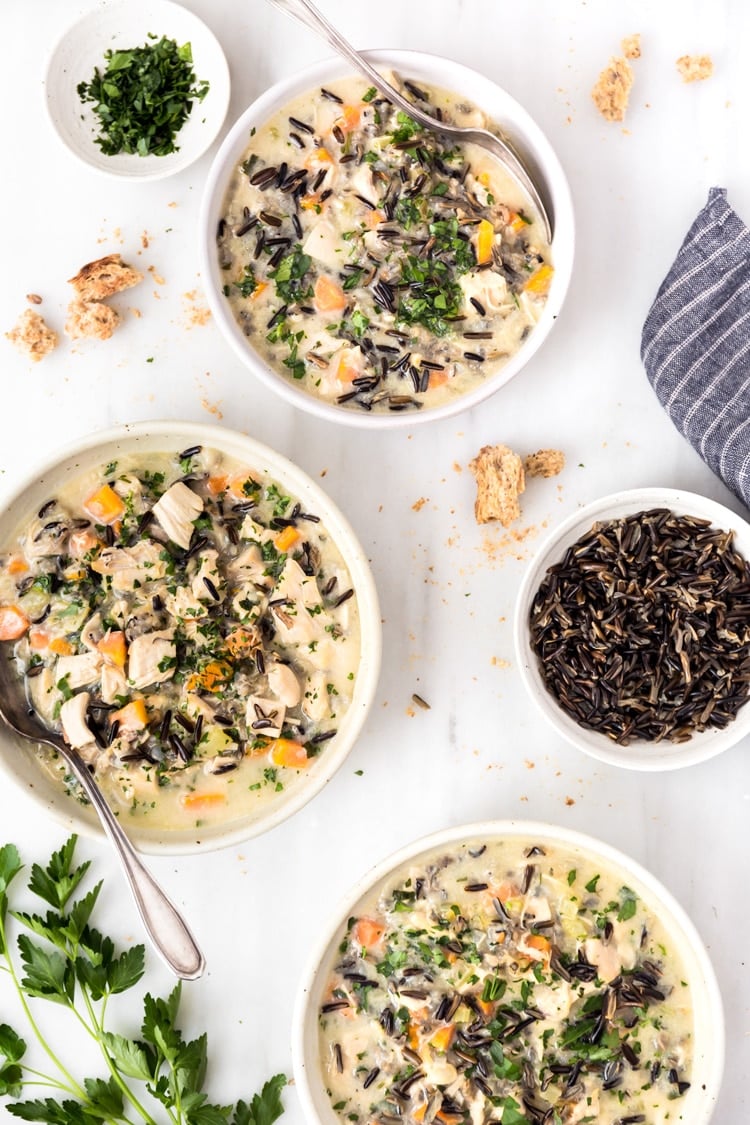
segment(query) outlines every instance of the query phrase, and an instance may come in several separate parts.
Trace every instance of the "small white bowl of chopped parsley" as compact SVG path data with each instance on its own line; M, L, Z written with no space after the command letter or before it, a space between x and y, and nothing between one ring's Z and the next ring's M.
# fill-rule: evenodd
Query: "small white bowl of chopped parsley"
M743 518L712 499L678 489L651 487L611 494L588 504L562 522L541 546L522 583L516 606L515 640L521 674L530 696L559 735L589 755L611 765L640 770L668 770L701 763L730 748L750 734L750 526Z
M225 119L230 93L229 71L221 46L207 26L186 8L166 0L149 3L128 0L91 10L65 32L51 54L45 76L45 100L50 122L65 146L84 163L105 174L145 181L158 180L184 170L203 154L216 137Z

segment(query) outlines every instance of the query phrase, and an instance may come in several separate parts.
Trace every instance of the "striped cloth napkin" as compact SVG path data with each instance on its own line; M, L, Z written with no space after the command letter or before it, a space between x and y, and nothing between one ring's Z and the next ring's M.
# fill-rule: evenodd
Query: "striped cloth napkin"
M745 504L750 507L750 231L727 202L725 189L711 188L707 203L695 220L657 294L642 330L641 354L651 386L678 430L684 435L708 465Z

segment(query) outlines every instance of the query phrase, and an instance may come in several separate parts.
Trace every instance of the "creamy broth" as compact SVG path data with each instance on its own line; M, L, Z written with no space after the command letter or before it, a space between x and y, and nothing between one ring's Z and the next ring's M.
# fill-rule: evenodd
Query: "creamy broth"
M493 1121L563 1125L577 1123L666 1125L683 1120L680 1103L690 1084L693 1049L693 1021L690 990L672 937L618 871L574 848L513 838L460 843L418 858L376 887L355 907L330 968L319 1014L319 1049L324 1082L333 1108L342 1121L479 1125Z
M122 816L148 829L169 829L254 818L304 783L306 771L331 744L352 700L360 654L359 610L346 564L323 523L266 473L211 450L195 447L180 454L128 455L77 478L47 501L0 558L0 623L3 639L13 643L16 664L31 704L43 722L63 734L93 768L109 802ZM58 756L43 754L45 767L79 799L83 799Z
M350 78L298 97L255 132L230 184L218 230L218 259L225 276L224 295L249 342L270 365L312 395L354 410L399 411L443 404L474 388L518 351L541 314L553 272L549 248L539 219L522 191L487 152L474 145L452 146L418 126L360 79ZM459 125L491 126L481 112L450 93L408 85L403 92L427 110Z

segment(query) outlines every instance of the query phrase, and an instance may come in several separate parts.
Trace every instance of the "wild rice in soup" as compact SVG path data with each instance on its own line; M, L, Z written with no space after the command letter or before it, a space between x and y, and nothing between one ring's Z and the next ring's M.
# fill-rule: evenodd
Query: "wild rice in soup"
M351 78L296 98L254 133L230 184L217 234L219 261L225 273L224 295L249 342L270 365L312 395L355 410L400 411L440 405L474 388L518 351L539 318L553 274L550 251L541 222L521 190L487 152L474 145L452 146L399 110L360 79ZM454 95L405 82L404 93L430 113L461 125L489 125L483 114Z

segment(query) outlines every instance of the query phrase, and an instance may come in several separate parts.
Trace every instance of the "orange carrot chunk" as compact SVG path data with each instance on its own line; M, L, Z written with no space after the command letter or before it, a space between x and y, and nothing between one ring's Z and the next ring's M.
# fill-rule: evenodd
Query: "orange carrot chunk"
M300 538L300 532L294 526L288 525L281 530L274 540L274 544L279 552L287 552Z
M29 627L30 623L29 619L20 607L11 605L0 607L0 640L14 640L23 636Z
M269 747L271 760L276 765L288 768L294 768L298 769L307 767L313 761L308 757L304 745L291 739L279 738L271 741Z
M94 493L85 501L83 506L94 519L105 524L113 524L125 513L125 506L122 500L109 484L105 484Z
M130 731L135 731L144 729L148 724L148 716L146 706L143 699L137 699L125 705L126 706L112 713L110 717L110 722L119 721L120 728Z
M314 304L317 311L323 313L341 311L346 305L346 298L343 288L333 279L325 275L320 275L316 280L314 288Z
M123 631L109 630L96 645L97 649L108 662L124 669L126 661L127 653L126 639Z
M370 949L374 946L378 945L382 938L385 931L384 925L369 917L363 916L357 920L353 928L352 935L354 940L358 946L366 949Z
M202 794L198 793L188 793L181 797L180 801L184 808L188 810L195 810L212 808L217 806L226 802L226 796L222 793L211 792Z

